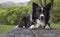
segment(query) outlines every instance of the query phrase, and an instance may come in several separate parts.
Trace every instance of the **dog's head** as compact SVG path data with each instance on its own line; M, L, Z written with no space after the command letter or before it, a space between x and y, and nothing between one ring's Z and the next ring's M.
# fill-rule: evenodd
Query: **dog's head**
M45 15L43 11L44 10L43 7L42 7L35 3L33 3L33 12L35 15L34 14L35 18L42 20L45 18Z
M33 11L35 18L42 20L44 20L46 16L49 16L50 6L51 8L51 3L48 3L46 6L42 7L37 4L33 2Z

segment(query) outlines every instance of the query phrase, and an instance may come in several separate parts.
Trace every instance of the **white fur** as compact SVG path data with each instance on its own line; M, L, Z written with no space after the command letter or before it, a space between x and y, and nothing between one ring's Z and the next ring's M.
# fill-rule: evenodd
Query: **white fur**
M25 28L25 26L22 27Z
M37 28L41 26L42 26L42 29L45 25L45 24L44 20L43 22L38 19L36 20L37 22L38 23L34 26Z
M36 26L32 25L28 28L30 29L34 29L35 27Z
M30 21L32 21L32 14L30 14Z

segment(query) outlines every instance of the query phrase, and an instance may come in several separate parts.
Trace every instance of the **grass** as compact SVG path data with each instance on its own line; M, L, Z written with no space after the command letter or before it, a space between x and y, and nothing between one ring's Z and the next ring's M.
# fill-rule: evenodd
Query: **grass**
M6 33L7 32L13 29L14 27L14 25L0 25L0 34Z
M60 29L60 24L54 24L54 22L51 26L51 27Z
M0 25L0 34L3 34L13 29L14 29L15 26L13 25ZM60 24L52 24L51 27L56 28L60 28Z

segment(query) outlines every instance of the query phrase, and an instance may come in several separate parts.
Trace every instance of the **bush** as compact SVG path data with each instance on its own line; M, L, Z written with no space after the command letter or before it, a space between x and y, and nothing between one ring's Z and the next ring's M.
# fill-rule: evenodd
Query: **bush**
M31 4L27 6L16 6L18 5L14 6L8 6L6 9L2 7L0 9L0 24L3 24L6 25L4 24L9 25L14 25L18 24L21 19L25 16L27 16L32 13L32 5ZM59 1L55 0L54 1L52 13L52 21L53 23L57 23L60 22L60 0Z
M31 7L33 6L29 5L27 6L23 6L25 7L19 6L10 6L3 10L0 10L0 23L6 25L4 24L10 25L14 25L18 24L18 22L23 18L21 17L28 16L31 12Z
M60 2L56 1L55 1L53 6L52 17L52 22L57 23L60 21Z

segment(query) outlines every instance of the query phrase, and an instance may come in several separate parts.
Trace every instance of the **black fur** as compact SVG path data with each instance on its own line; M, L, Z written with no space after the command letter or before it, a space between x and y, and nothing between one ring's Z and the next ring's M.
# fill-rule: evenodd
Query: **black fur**
M49 25L50 28L50 22L49 24L50 16L50 15L51 3L48 3L44 8L43 6L44 10L43 12L45 12L45 26L48 25Z

